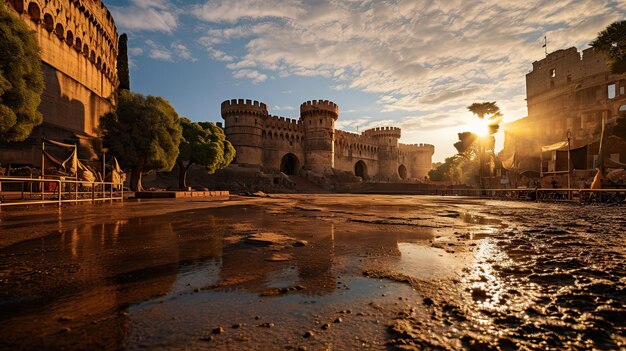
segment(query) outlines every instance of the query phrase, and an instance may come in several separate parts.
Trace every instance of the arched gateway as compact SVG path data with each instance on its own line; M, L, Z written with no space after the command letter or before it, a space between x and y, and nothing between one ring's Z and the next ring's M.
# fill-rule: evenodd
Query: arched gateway
M401 179L404 180L407 178L407 170L405 166L404 165L400 165L398 169L398 174Z
M360 160L355 165L354 169L354 173L355 175L360 177L364 180L368 179L367 178L367 166L364 161Z
M299 168L299 161L297 157L293 154L291 153L287 153L282 157L280 167L280 171L288 175L297 175L297 172Z

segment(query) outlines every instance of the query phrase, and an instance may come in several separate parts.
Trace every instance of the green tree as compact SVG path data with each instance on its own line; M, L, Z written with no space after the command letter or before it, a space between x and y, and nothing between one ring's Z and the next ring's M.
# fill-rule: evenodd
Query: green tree
M130 81L128 61L128 51L127 46L128 38L126 33L120 35L118 43L117 71L119 82L118 89L126 90L130 90Z
M179 154L177 160L177 164L179 168L179 188L183 189L187 187L186 178L187 171L192 164L196 164L205 166L208 173L212 174L217 170L226 167L233 159L235 155L235 150L231 143L227 141L223 130L212 123L208 122L193 122L186 118L181 118L180 122L182 129L182 138L179 147Z
M621 74L626 73L626 20L622 20L613 23L604 30L599 33L597 37L590 45L596 52L603 53L607 58L610 70L615 74Z
M42 123L42 115L37 109L39 105L44 87L44 79L42 71L38 44L35 35L24 22L11 13L5 6L5 2L0 0L0 142L24 141L31 133L34 127Z
M181 137L181 129L178 114L165 98L150 96L146 96L121 89L117 95L117 105L115 111L105 114L100 120L100 127L104 146L109 148L112 154L116 156L125 167L131 168L131 190L136 191L142 191L141 178L142 172L154 170L165 171L170 171L174 165L179 152L179 145Z
M477 146L477 142L479 139L478 135L470 132L462 132L458 134L459 141L454 144L455 148L459 154L469 159L473 159L477 156L478 150Z

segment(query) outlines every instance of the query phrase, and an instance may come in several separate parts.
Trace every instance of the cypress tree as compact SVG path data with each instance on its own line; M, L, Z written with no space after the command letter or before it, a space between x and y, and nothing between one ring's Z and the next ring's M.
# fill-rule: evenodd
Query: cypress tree
M128 38L126 32L125 34L120 35L118 45L117 71L118 75L119 83L118 89L125 90L130 90L130 80L128 64L128 47L127 49Z

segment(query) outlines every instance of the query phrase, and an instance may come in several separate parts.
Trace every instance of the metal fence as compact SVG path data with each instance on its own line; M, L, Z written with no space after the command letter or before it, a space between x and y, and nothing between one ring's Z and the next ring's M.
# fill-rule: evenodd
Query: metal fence
M62 177L55 179L48 179L17 177L0 177L0 207L7 206L49 204L56 204L60 206L64 203L91 202L104 201L123 200L124 196L123 184L107 182L91 182L72 179L66 179Z

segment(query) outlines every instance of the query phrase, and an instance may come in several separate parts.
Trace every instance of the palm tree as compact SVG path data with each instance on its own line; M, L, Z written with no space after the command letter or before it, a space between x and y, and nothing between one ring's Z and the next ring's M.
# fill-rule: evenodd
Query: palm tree
M503 116L495 101L491 102L474 103L468 106L468 110L482 120L484 120L487 127L487 135L479 140L480 170L480 182L481 188L483 187L484 169L484 163L485 145L488 141L488 145L492 152L494 161L495 159L495 139L494 135L498 132ZM483 138L489 138L486 140Z
M613 74L619 74L626 73L626 20L622 20L613 23L604 30L598 34L598 36L590 45L597 52L605 54L607 58L610 69Z

